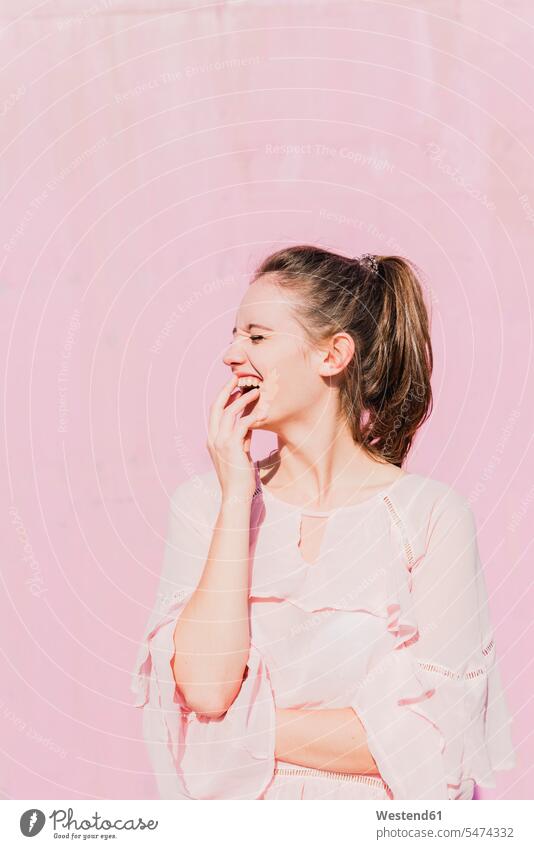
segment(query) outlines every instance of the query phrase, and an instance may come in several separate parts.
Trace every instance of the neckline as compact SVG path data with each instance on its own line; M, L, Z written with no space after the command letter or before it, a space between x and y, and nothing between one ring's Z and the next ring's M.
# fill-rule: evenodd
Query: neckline
M321 517L328 517L338 513L354 511L355 512L383 498L395 489L400 482L411 476L411 473L405 471L394 481L370 497L360 502L333 508L327 511L318 511L296 505L286 501L274 495L261 481L259 466L259 461L254 461L257 483L257 487L264 497L286 508L292 508L301 515L305 515Z

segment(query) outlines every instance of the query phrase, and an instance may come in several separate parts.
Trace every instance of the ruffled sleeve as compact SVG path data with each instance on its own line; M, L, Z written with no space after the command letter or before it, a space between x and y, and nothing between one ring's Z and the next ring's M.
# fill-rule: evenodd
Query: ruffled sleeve
M368 747L393 799L451 799L472 798L475 782L485 787L495 787L494 771L513 768L516 764L508 710L496 661L495 640L490 624L487 594L477 546L475 517L467 501L450 488L431 508L420 552L409 532L410 520L393 502L386 500L401 552L402 571L397 572L395 598L390 598L387 642L382 652L375 652L350 704L366 729Z
M259 650L251 643L248 661L241 689L229 709L222 717L211 719L190 710L175 682L171 665L174 654L173 636L177 619L198 585L209 550L213 527L219 508L214 506L212 517L206 518L206 510L201 508L201 499L207 495L196 490L190 480L177 488L171 500L167 539L157 598L148 621L132 678L131 688L136 697L135 705L143 710L143 735L147 745L161 798L198 799L257 799L273 778L275 762L275 705L268 668Z

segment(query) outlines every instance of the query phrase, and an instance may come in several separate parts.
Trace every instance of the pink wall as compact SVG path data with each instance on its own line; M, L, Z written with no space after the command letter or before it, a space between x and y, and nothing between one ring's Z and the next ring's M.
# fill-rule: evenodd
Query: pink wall
M1 149L0 340L5 389L2 511L3 541L1 748L0 794L7 798L157 798L156 790L129 688L130 676L161 566L169 495L181 479L210 468L204 430L209 402L227 375L221 359L250 273L261 257L278 246L307 241L349 253L403 253L425 269L433 316L435 410L413 451L407 468L449 482L472 501L521 765L480 797L532 798L534 746L531 731L532 634L531 533L534 516L532 473L531 311L534 211L532 107L530 103L533 9L528 0L508 4L473 2L223 2L214 5L150 2L3 0L0 24L2 66L0 106ZM254 443L256 457L274 445L265 433Z

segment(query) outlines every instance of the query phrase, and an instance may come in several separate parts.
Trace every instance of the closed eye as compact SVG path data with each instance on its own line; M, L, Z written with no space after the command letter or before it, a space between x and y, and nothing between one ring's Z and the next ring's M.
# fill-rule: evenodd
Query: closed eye
M259 335L257 336L252 336L250 337L251 341L255 343L257 339L258 340L262 340L266 337Z

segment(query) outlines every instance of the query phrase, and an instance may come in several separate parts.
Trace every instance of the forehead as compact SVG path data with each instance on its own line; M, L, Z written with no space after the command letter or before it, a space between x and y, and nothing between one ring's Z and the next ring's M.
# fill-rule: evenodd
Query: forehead
M276 285L265 276L252 283L247 289L236 314L236 327L244 329L250 324L256 322L277 331L293 329L298 326L292 317L292 310L295 304L291 299L280 287Z

